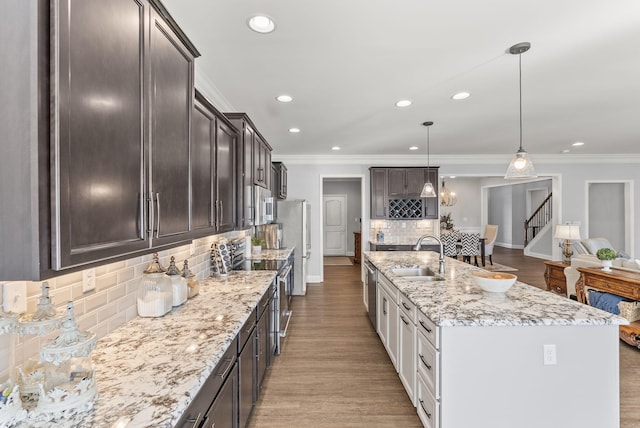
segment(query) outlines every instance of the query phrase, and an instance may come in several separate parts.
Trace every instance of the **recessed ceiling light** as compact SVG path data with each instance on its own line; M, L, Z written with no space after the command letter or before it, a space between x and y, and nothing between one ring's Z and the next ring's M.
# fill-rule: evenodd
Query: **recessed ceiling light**
M457 177L455 175L451 175L450 178L453 179Z
M276 97L277 101L284 103L288 103L293 101L293 97L292 97L289 95L284 94L282 95L278 95L280 96Z
M460 92L451 96L452 99L455 100L462 100L467 98L471 95L470 94L469 92Z
M582 146L586 143L582 142L575 142L571 145L575 147L580 146Z
M418 147L416 146L413 146L409 147L409 150L418 150Z
M276 27L275 23L272 18L266 15L256 15L248 19L247 24L251 30L263 34L270 33L274 31Z
M331 150L336 151L338 151L342 149L338 146L333 146L331 149Z
M395 103L396 107L407 107L413 104L411 100L400 100Z
M300 131L300 129L298 128L292 127L294 128L289 128L289 132L292 133L299 133Z
M569 149L565 149L560 153L568 153L571 151Z

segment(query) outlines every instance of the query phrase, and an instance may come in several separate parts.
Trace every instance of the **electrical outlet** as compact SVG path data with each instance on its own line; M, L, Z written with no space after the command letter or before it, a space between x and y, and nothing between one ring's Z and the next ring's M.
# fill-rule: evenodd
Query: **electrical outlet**
M95 269L87 269L83 271L83 293L89 292L90 291L95 290L96 286L96 276Z
M27 286L26 281L20 281L3 284L3 308L5 312L10 312L18 314L26 312L27 306L26 300L27 294Z
M557 363L556 345L554 344L547 344L543 345L543 355L544 365L556 365Z
M406 222L402 222L401 224L401 228L406 228Z
M196 252L196 245L194 241L192 241L189 247L189 252L190 256L195 256Z

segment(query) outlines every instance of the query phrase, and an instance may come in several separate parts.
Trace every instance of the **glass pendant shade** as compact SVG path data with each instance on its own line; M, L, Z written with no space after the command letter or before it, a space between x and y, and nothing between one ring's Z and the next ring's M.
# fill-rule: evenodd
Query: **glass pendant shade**
M529 50L531 45L527 42L519 43L509 48L508 52L514 55L518 55L519 65L519 72L518 76L519 80L519 149L515 154L509 165L504 179L520 179L533 178L537 177L532 161L528 158L528 154L523 148L522 143L523 139L522 122L522 74L521 55Z
M428 178L423 187L420 196L429 198L433 197L437 197L434 186ZM429 127L434 123L431 121L427 121L421 124L427 128L427 171L430 167L430 138Z
M430 181L427 181L424 185L421 192L420 196L423 197L435 197L437 196L433 185Z
M506 172L505 177L507 179L518 179L533 178L537 177L533 164L530 158L528 157L528 153L521 148L514 156L511 161Z

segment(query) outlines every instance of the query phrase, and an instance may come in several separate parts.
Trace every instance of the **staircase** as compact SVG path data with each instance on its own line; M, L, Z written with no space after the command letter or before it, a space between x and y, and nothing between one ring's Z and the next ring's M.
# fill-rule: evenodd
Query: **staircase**
M531 240L551 221L552 211L552 193L549 193L545 199L529 218L524 221L524 246L526 247Z

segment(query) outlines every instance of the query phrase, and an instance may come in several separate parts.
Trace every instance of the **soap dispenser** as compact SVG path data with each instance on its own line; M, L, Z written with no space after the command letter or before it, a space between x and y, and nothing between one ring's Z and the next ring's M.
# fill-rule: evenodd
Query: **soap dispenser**
M172 306L176 307L181 305L187 301L188 296L188 292L187 279L183 277L181 272L175 263L175 257L172 256L170 260L170 264L167 270L166 274L170 279L172 287Z
M160 317L171 311L173 299L172 285L169 277L165 274L165 270L161 265L158 258L158 254L154 252L152 261L144 272L139 286L137 298L137 307L138 315L142 317Z

